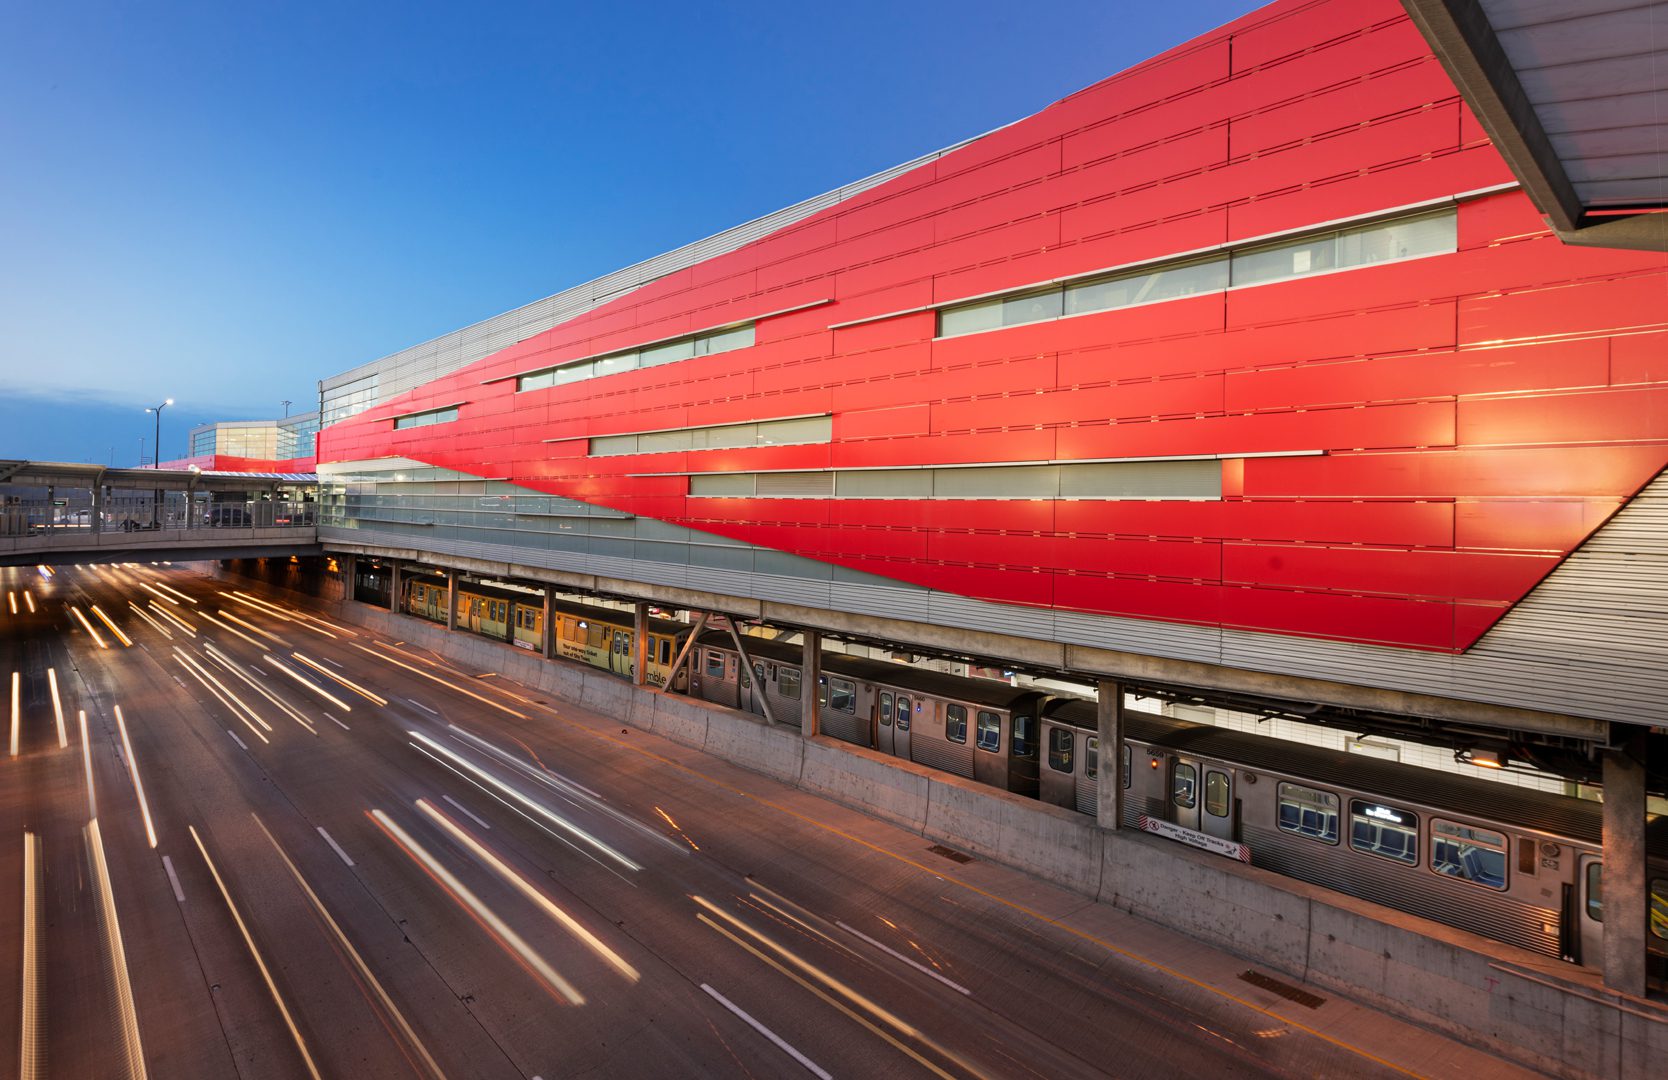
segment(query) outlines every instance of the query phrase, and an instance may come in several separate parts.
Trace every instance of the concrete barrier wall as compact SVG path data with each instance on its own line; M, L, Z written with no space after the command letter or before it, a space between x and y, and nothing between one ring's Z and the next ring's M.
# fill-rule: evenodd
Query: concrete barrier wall
M526 685L908 828L928 838L1016 868L1282 972L1472 1043L1531 1068L1570 1078L1620 1080L1659 1075L1668 1057L1668 1008L1611 995L1583 974L1532 954L1139 832L1102 830L1086 816L823 737L806 740L796 728L770 727L753 714L632 685L615 676L564 661L548 661L507 645L357 603L334 602L293 594L296 600L484 670L500 671Z

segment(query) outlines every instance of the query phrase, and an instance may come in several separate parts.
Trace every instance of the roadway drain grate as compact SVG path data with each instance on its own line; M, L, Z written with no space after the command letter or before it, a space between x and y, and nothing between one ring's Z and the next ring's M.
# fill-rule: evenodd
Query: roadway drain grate
M1255 970L1248 970L1240 974L1239 978L1253 985L1304 1006L1313 1009L1318 1008L1326 999L1279 981Z
M933 845L928 848L930 852L960 864L964 864L972 862L974 857L941 845Z

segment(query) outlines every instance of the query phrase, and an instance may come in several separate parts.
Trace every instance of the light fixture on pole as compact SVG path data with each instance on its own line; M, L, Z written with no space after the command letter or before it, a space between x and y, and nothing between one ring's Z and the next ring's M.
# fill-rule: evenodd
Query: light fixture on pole
M146 412L155 413L155 435L153 463L153 468L160 468L160 413L164 407L174 404L174 399L169 398L162 403L152 408L147 408Z

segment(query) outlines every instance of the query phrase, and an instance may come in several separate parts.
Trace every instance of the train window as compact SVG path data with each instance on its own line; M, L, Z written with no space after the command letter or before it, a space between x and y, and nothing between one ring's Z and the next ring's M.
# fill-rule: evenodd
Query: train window
M1014 715L1011 719L1011 735L1010 742L1012 757L1029 759L1035 756L1034 719L1027 715Z
M1496 832L1434 819L1431 860L1432 866L1437 872L1494 889L1503 890L1507 887L1507 853L1505 837Z
M1091 780L1098 780L1099 764L1099 736L1085 736L1085 777Z
M1073 769L1074 734L1070 729L1055 727L1049 730L1048 761L1050 768L1058 772L1071 773Z
M910 698L899 696L896 702L895 713L897 731L910 731L911 719L911 711Z
M880 695L879 708L879 715L882 726L890 727L892 723L893 695L883 691Z
M1192 764L1176 763L1172 778L1172 800L1175 805L1184 809L1191 809L1196 805L1197 795L1197 770Z
M1649 893L1649 925L1653 935L1662 939L1668 939L1668 879L1656 878L1651 881Z
M1591 862L1586 869L1586 890L1585 903L1587 916L1595 922L1603 922L1602 883L1602 862Z
M665 666L671 664L672 654L672 642L670 638L661 638L659 642L660 665Z
M1132 781L1132 752L1130 746L1126 744L1122 746L1121 768L1122 786L1126 789L1130 788Z
M954 704L946 705L945 730L945 736L947 740L959 743L965 743L967 738L967 710L965 706Z
M1351 847L1355 850L1416 866L1419 860L1417 851L1419 830L1419 816L1400 809L1360 800L1352 800L1350 805L1351 813Z
M828 708L855 715L856 697L855 683L847 680L835 678L828 679L829 697Z
M705 675L710 678L723 679L725 671L725 658L723 654L718 652L709 651L705 652Z
M1338 843L1339 801L1337 795L1300 785L1282 782L1277 786L1278 826L1282 830L1331 844Z
M1228 816L1230 784L1226 774L1216 770L1207 770L1205 786L1205 812L1214 817L1224 817Z
M977 714L976 745L979 750L995 753L1000 752L1001 719L997 713L986 710L979 710Z
M778 693L782 696L796 700L801 697L802 687L801 673L799 669L782 667L778 669Z

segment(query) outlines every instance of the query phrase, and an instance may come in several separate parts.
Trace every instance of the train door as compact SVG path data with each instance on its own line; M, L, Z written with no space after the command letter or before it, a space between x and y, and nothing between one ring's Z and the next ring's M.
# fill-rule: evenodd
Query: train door
M899 694L895 699L893 733L893 754L905 759L911 759L910 740L914 717L911 700L908 696Z
M1178 825L1200 832L1200 765L1196 760L1177 758L1172 762L1171 773L1170 798L1172 818Z
M894 696L890 691L878 692L875 719L874 745L881 753L894 754L894 735L893 718Z
M1234 803L1232 771L1206 763L1203 767L1203 796L1201 800L1201 817L1202 829L1206 834L1228 840L1235 840L1233 811Z
M1579 856L1576 882L1580 953L1579 962L1586 966L1596 968L1601 967L1603 962L1602 940L1603 936L1602 869L1602 858L1597 854L1584 853Z

